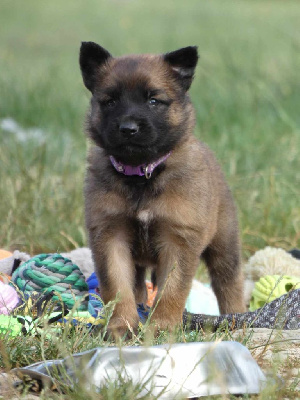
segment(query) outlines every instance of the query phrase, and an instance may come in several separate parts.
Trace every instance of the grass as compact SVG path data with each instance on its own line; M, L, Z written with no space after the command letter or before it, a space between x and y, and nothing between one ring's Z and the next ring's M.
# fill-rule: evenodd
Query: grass
M299 209L300 181L299 155L300 141L300 93L299 72L300 68L299 1L218 0L160 1L117 0L61 1L44 2L32 0L17 4L2 0L0 6L0 210L1 219L0 248L24 250L32 255L41 252L60 252L87 244L84 226L82 189L87 144L83 132L84 115L88 106L89 94L83 86L78 65L78 51L81 40L95 40L115 55L145 52L164 52L188 45L198 45L201 58L191 90L191 96L196 109L197 121L196 135L208 144L216 153L232 189L239 211L244 258L268 244L285 248L300 247L300 213ZM55 344L26 336L21 340L5 341L10 367L17 362L24 364L45 358L62 356L61 348L67 341ZM108 387L102 398L133 398L131 386L121 385L117 397L113 397L114 389ZM25 139L2 128L3 119L12 118L25 132ZM102 343L98 337L64 349L68 354ZM78 398L95 398L78 390ZM32 134L33 128L41 129L42 133ZM277 398L262 394L259 398ZM183 341L180 334L175 340Z
M179 1L152 2L124 1L90 1L88 6L81 0L74 5L71 1L46 3L32 0L27 0L26 6L12 7L6 0L0 3L1 58L0 63L0 118L12 118L24 129L36 127L44 131L41 140L18 141L14 134L1 130L0 183L2 225L0 241L2 247L27 251L33 254L42 251L61 251L85 244L82 190L85 164L86 142L83 132L84 115L88 106L89 94L83 86L78 65L78 50L81 39L98 41L116 55L132 52L163 52L193 43L199 46L200 60L191 94L197 113L196 135L209 144L216 153L227 176L239 208L244 254L247 258L252 252L267 245L289 248L300 245L299 187L300 175L298 155L300 144L299 124L300 118L298 107L300 97L298 73L300 64L298 20L300 11L298 1L204 1L192 0L186 5Z
M126 345L135 346L143 344L152 345L179 342L198 342L228 340L236 340L253 350L257 347L249 346L252 334L251 329L240 332L239 336L234 336L225 325L215 333L193 332L189 333L179 329L172 333L162 332L160 336L156 338L149 336L147 327L141 328L138 335L127 341L122 340L116 343L104 340L105 330L89 332L85 325L80 324L75 327L68 323L59 333L54 325L47 325L47 316L43 319L38 320L39 324L44 326L36 332L35 328L26 336L12 338L7 335L1 337L0 363L8 372L11 368L25 366L41 360L49 360L67 357L68 355L92 349L98 346L109 346L113 345L122 346ZM118 399L136 399L143 391L145 382L135 383L127 379L121 373L116 381L109 380L99 393L85 385L83 370L81 369L77 377L78 381L73 386L63 383L63 372L57 375L58 384L55 391L45 388L40 395L41 399L74 400L90 400L99 399L103 400ZM262 400L287 398L297 399L297 387L298 380L294 379L289 386L282 384L277 377L277 373L280 366L280 360L278 360L269 371L267 384L260 395L253 398ZM23 393L26 399L26 393L30 390L42 386L33 379L23 376L23 385L19 387L23 389ZM155 396L150 393L139 398L147 400L159 398ZM234 399L234 396L216 396L215 399ZM11 388L10 395L20 396L19 391ZM251 399L246 394L243 399ZM267 343L262 343L261 347L267 346Z

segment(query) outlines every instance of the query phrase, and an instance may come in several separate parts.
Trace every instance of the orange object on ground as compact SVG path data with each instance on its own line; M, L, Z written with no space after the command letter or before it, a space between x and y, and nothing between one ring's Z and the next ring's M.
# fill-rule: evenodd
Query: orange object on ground
M13 256L13 253L10 252L6 250L2 249L0 249L0 260ZM9 275L0 272L0 281L2 281L4 283L9 283L9 282L11 278Z
M155 298L157 293L157 286L154 290L152 282L146 281L146 284L148 296L147 306L152 307Z
M6 250L0 249L0 260L3 260L3 258L11 257L12 255L12 253L11 252Z
M0 281L1 281L6 284L9 283L10 279L11 281L11 276L7 275L8 274L2 273L0 271Z
M11 257L13 254L10 252L6 250L2 249L0 249L0 260L3 259L8 258L6 257Z

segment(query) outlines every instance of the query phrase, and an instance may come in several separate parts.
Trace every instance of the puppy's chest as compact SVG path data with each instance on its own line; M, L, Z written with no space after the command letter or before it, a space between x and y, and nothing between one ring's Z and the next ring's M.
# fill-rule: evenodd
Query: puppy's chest
M137 212L134 222L134 240L132 246L132 253L137 262L142 261L156 262L156 242L155 238L158 233L158 227L159 223L153 217L153 213L148 209L144 209Z
M149 209L143 209L138 211L136 216L137 218L138 223L143 226L144 229L146 229L153 220L153 214L151 210Z

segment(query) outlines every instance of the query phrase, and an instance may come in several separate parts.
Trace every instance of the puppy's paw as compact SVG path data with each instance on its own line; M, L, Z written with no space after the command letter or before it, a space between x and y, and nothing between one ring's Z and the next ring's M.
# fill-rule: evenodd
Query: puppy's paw
M115 317L113 316L110 320L108 326L107 333L107 337L111 336L116 340L122 339L122 338L126 339L130 339L133 335L137 334L138 328L138 319L135 319L130 322L124 318L120 317Z
M182 318L180 317L169 316L163 315L154 315L151 319L150 329L152 332L153 336L157 337L164 331L171 333L182 323Z

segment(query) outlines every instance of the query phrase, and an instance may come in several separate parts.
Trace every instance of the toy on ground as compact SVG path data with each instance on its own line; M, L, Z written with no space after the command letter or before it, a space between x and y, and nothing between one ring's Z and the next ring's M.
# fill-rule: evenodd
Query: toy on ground
M219 316L196 313L185 312L183 316L183 325L189 330L197 329L201 328L208 327L214 330L216 329L227 321L229 329L237 329L246 326L261 328L269 328L271 329L277 327L281 329L300 329L300 289L296 290L293 290L284 296L277 298L270 303L259 309L253 312L249 312L238 314L228 314ZM151 310L150 307L139 304L137 307L138 314L141 322L145 323ZM96 275L92 274L90 280L94 289L99 286ZM148 284L148 290L152 288L152 284Z
M103 325L105 321L102 313L104 304L100 297L100 294L98 288L98 281L95 273L92 273L90 277L86 280L88 287L89 292L88 313L89 311L91 317L94 318L94 322L97 326L98 324L98 319L100 319L99 323Z
M259 281L255 283L255 286L253 290L252 295L250 302L250 311L253 311L261 307L279 297L287 293L291 290L295 289L300 288L300 278L283 275L284 276L276 275L269 275L261 277Z
M190 292L186 301L185 307L188 312L192 313L201 314L216 315L220 315L218 303L215 294L209 284L204 284L194 279L192 285Z
M155 298L157 294L157 288L155 288L153 287L153 283L149 281L146 281L147 295L147 305L148 307L152 307L154 303Z
M13 254L10 252L6 250L2 249L0 249L0 260L3 259L8 258L6 257L11 257Z
M0 338L4 336L8 335L11 337L15 337L20 335L25 334L29 331L29 325L30 327L32 321L31 317L12 316L4 315L0 315Z
M300 277L300 260L296 256L300 250L294 249L290 253L280 248L275 248L267 246L263 249L258 251L251 257L245 265L246 277L255 281L259 280L262 276L271 275L284 275Z
M195 279L193 279L192 286L185 305L186 310L191 313L214 315L220 315L220 314L216 297L213 291L210 286L202 283ZM148 297L148 300L146 304L148 307L152 307L154 303L155 298L157 294L157 287L153 287L153 283L146 280L146 285Z
M4 336L14 337L17 336L30 334L34 335L41 334L45 321L49 327L50 325L53 332L57 333L61 332L61 328L67 323L71 323L74 327L79 324L86 326L88 328L92 328L98 325L105 325L105 320L103 316L92 316L90 312L86 311L78 311L74 310L70 313L64 303L53 300L54 295L53 291L46 294L35 292L30 292L30 296L26 295L26 301L14 309L14 315L0 315L0 338ZM46 336L50 334L50 332L46 332Z
M225 323L230 330L238 329L246 327L276 329L300 329L300 289L292 290L286 294L266 304L260 309L243 313L235 314L226 314L218 317L199 314L184 313L183 318L183 323L188 329L195 330L208 328L214 331L220 327Z
M95 274L92 274L86 283L82 273L78 267L73 261L58 254L42 254L25 261L29 256L21 252L19 258L14 251L15 258L10 262L16 266L10 285L15 285L24 295L25 300L23 312L28 312L31 317L33 311L36 307L38 316L44 308L43 304L51 298L57 303L64 304L66 312L53 314L50 310L45 314L49 319L49 323L55 322L58 318L63 317L65 322L70 321L74 324L83 323L90 327L100 324L104 324L105 320L102 314L103 303L99 297L98 282ZM272 301L258 310L247 312L243 314L232 314L217 316L194 313L185 312L183 316L183 324L188 330L209 327L214 330L226 322L229 329L237 329L246 326L265 328L296 329L300 328L299 312L300 308L300 288ZM148 306L138 305L138 312L142 322L146 321L151 310ZM151 298L150 300L152 304L155 293L148 283L148 292ZM294 287L292 281L285 281L285 289ZM67 318L67 310L71 309L76 305L76 313L72 312ZM40 302L35 300L36 293L41 297ZM282 286L280 286L277 296L283 293ZM85 297L89 297L88 301L82 301ZM266 282L271 285L274 279ZM1 269L1 262L6 260L0 260L0 271ZM30 302L35 303L31 307ZM38 317L33 315L34 319ZM287 253L291 257L295 258Z
M13 255L12 253L6 250L2 249L0 249L0 263L3 263L1 264L6 265L6 263L7 259L11 259ZM5 271L2 270L0 266L0 281L2 281L4 283L8 283L10 279L10 275L8 274L7 273L9 269L10 268L5 269Z
M105 319L103 316L99 315L98 314L95 318L89 311L80 311L73 313L69 314L62 319L64 320L58 320L59 324L63 324L71 321L74 326L78 325L79 324L84 324L87 328L91 328L100 325L105 325Z
M69 259L65 258L58 254L41 254L28 260L18 267L13 274L11 282L17 286L21 292L26 293L34 291L46 293L54 291L55 295L52 299L63 301L69 309L72 309L76 301L82 300L83 296L88 296L88 287L84 277L78 266L72 263ZM84 311L88 305L81 303L78 309Z
M0 271L0 281L6 284L8 284L10 282L11 278L12 277L4 273L1 273Z
M12 253L5 251L2 250L1 254L5 256L2 258L0 254L0 273L2 274L6 274L10 276L15 269L23 262L28 261L31 257L27 254L23 252L16 250Z
M7 284L4 284L1 280L0 282L0 314L8 314L16 307L19 302L19 297L15 289Z
M61 253L62 256L69 259L80 268L81 272L82 272L86 279L92 274L95 269L94 263L93 261L91 249L90 249L86 247L82 247L73 250L67 253Z

